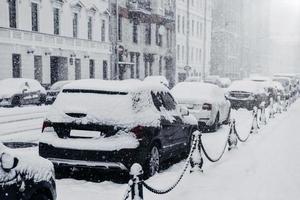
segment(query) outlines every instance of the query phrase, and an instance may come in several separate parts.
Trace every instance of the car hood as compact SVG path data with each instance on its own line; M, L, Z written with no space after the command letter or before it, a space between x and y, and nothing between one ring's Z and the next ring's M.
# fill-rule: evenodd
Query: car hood
M19 182L21 177L27 180L31 180L37 183L42 181L46 181L48 182L52 179L54 179L54 171L53 164L49 161L36 155L32 155L31 150L19 149L11 149L6 147L0 142L0 154L7 153L14 157L16 157L19 161L16 167L8 172L4 171L0 166L0 185L10 185Z

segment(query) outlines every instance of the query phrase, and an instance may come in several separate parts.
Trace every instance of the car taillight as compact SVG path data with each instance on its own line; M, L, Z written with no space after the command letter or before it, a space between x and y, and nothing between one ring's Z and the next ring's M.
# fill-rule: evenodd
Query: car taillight
M208 111L212 110L212 105L208 103L204 103L202 107L203 110L208 110Z
M42 134L46 128L51 127L52 127L52 125L50 121L44 121L43 123L42 130Z
M131 128L131 132L135 134L136 138L139 139L143 138L144 134L144 127L142 126L138 126L136 127L132 129Z

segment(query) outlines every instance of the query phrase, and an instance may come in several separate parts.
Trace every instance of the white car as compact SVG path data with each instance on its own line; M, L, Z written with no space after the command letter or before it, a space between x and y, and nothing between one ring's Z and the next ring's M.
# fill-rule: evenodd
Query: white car
M229 122L230 118L230 111L231 107L230 102L226 100L225 95L222 89L217 86L213 84L197 82L183 82L178 84L171 90L173 95L180 105L186 106L191 114L195 116L198 121L198 125L207 127L212 130L216 130L220 124L225 124Z
M31 104L35 104L39 105L45 103L46 99L46 91L41 85L39 82L33 79L19 78L9 78L0 81L0 106L18 106Z

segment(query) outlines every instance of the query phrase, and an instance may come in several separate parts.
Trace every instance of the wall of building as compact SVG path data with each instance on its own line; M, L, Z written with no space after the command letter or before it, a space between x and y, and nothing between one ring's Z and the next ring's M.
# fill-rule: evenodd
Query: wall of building
M89 78L89 63L91 59L95 61L95 78L103 78L103 61L110 63L111 51L111 45L109 41L109 17L106 11L109 5L108 0L99 1L87 0L76 1L78 0L63 1L60 5L59 1L29 0L17 0L17 28L9 28L9 22L8 1L0 1L0 11L1 15L0 22L0 79L12 77L12 54L21 54L21 65L22 77L30 78L34 78L34 56L42 56L42 84L48 84L51 82L50 71L50 59L55 56L59 57L63 57L67 59L66 66L68 70L68 75L63 79L75 79L75 59L80 59L81 63L81 78ZM31 12L31 2L38 3L38 12L39 28L38 32L32 31ZM53 8L60 8L60 35L54 35L53 14ZM79 16L78 23L78 38L73 38L73 23L72 21L74 12L78 12ZM87 32L88 27L87 22L89 16L93 17L92 39L88 40ZM105 41L101 41L101 28L102 20L105 20Z

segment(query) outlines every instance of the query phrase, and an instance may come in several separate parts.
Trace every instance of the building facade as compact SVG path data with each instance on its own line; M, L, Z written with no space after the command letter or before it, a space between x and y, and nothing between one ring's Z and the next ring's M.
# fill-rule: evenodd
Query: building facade
M111 73L110 66L112 51L111 44L109 40L109 0L103 0L99 1L89 0L0 0L0 79L12 77L20 77L33 78L39 81L43 84L52 84L57 81L70 79L69 80L89 78L99 78L108 79Z
M112 79L128 79L132 78L139 79L143 79L148 76L155 75L163 75L168 79L171 85L174 85L175 81L175 25L175 0L113 0L111 4L111 11L112 15L110 36L114 47L114 52L112 60Z
M214 0L213 11L212 42L212 52L211 50L212 62L211 73L217 75L230 78L234 80L243 78L248 76L252 73L266 74L269 68L270 52L270 0Z
M212 0L177 0L176 5L176 57L177 81L183 81L189 76L200 76L204 77L210 71L211 57L211 39L212 17Z

